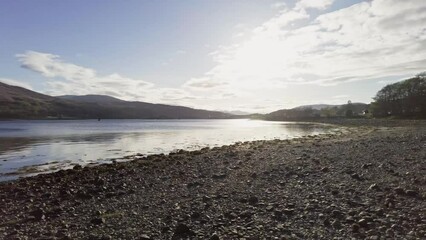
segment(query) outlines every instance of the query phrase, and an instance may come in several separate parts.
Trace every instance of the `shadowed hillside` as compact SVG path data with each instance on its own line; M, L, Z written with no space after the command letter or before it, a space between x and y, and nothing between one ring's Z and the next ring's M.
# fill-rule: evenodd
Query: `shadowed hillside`
M130 102L107 96L97 95L75 96L67 95L69 96L54 97L42 94L23 88L0 83L0 118L5 119L34 119L57 118L103 118L126 119L209 119L231 118L233 115L215 111L202 110L185 107L160 104L154 104L142 102Z

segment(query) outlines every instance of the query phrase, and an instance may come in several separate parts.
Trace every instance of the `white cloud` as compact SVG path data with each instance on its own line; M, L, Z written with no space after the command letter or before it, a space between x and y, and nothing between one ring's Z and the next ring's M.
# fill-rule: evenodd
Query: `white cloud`
M377 0L370 2L361 2L350 7L321 15L313 20L302 8L316 8L321 9L330 5L333 1L300 1L294 9L285 11L254 30L250 39L239 44L218 49L212 55L216 65L201 78L205 81L226 82L229 86L239 89L248 88L256 92L259 87L275 83L274 87L308 83L322 85L335 85L348 82L396 75L413 74L423 70L426 63L426 31L424 24L426 20L426 1L418 1ZM293 25L293 23L304 20L304 22Z
M21 81L5 78L0 78L0 82L10 85L15 86L21 87L32 90L32 86L29 84Z
M300 0L300 1L296 3L296 9L305 9L309 8L323 10L330 6L334 1L335 0Z
M32 51L28 51L25 53L16 55L22 67L41 74L47 78L47 87L46 93L53 95L74 94L78 95L87 94L106 94L125 99L133 99L136 97L140 98L143 96L142 92L153 87L153 84L142 80L128 78L116 73L108 75L100 76L95 70L70 63L65 62L57 55Z
M287 4L285 2L281 1L277 2L276 2L271 5L272 8L279 9L286 8L287 6Z
M16 56L21 63L22 68L23 67L42 74L43 76L51 78L54 77L60 77L69 80L73 80L90 79L96 77L96 72L92 69L81 67L77 65L66 63L61 60L58 55L51 54L32 51L28 51L23 54L17 54Z

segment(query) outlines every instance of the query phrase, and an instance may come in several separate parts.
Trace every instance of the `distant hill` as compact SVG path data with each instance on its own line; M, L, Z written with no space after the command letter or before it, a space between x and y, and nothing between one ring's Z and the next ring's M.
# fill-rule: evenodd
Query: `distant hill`
M307 105L299 106L291 109L306 109L310 108L315 110L319 110L332 107L339 106L339 105L322 104L315 104L311 105Z
M364 103L349 103L351 104L333 105L321 104L313 105L309 105L301 106L290 109L284 109L272 112L268 114L263 115L263 119L270 120L307 120L316 118L327 117L354 117L361 116L365 110L369 108L369 105Z
M47 117L52 110L61 102L53 97L38 93L21 87L13 86L6 84L0 82L0 118L36 118L42 116Z
M54 97L49 96L38 93L21 87L9 85L4 83L0 82L0 101L1 103L12 102L17 102L21 100L32 100L49 101L54 99Z
M195 109L187 107L148 103L142 102L131 102L122 100L108 96L100 95L92 95L78 96L70 95L55 97L42 94L20 87L8 85L0 82L0 119L35 119L58 118L77 118L88 119L92 118L119 119L214 119L233 118L233 115L216 111L211 111Z
M228 113L234 115L241 116L246 115L244 116L251 115L252 113L241 111L235 110L237 111L225 111L223 112Z
M79 96L75 95L64 95L62 96L57 96L57 98L74 101L80 102L93 103L114 103L125 102L124 100L118 99L110 96L102 95L83 95Z

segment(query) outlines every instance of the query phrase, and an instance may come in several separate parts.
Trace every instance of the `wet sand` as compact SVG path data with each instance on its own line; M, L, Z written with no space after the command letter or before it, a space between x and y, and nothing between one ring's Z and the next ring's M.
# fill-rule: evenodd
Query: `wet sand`
M159 155L136 158L132 161L91 167L82 167L21 179L16 181L0 183L0 239L7 239L333 239L365 238L370 239L426 239L426 121L391 121L335 120L334 124L343 124L347 130L338 135L322 135L289 140L255 141L190 152L182 151L168 155Z

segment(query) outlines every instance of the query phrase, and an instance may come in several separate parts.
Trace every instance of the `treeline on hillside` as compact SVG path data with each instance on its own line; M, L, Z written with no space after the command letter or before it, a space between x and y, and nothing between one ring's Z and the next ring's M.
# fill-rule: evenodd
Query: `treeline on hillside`
M335 106L325 106L318 109L309 106L301 107L290 109L285 109L276 111L265 115L263 119L270 120L282 120L286 121L299 120L309 120L321 118L325 118L360 117L365 115L368 111L368 105L363 103L353 103L350 101L346 104Z
M411 78L403 81L388 85L381 89L374 98L375 101L371 104L371 111L374 117L382 117L391 116L407 118L426 118L426 71Z

